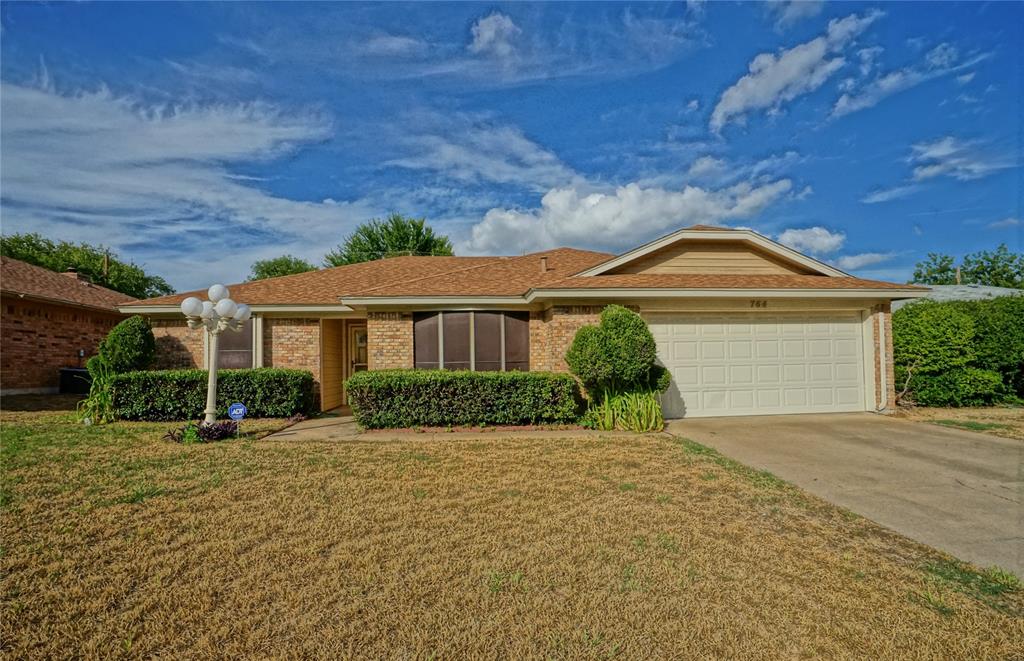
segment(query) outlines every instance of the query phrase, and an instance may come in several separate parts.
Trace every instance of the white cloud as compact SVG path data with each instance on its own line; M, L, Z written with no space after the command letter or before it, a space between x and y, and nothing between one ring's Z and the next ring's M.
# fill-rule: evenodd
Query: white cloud
M695 160L691 165L687 173L689 177L701 177L720 174L725 171L727 164L724 160L716 158L707 154Z
M698 99L692 99L686 104L685 108L687 112L694 112L698 111L700 107L700 103Z
M862 254L846 255L835 259L833 263L840 269L844 271L851 271L860 269L890 260L895 257L895 253L860 253Z
M716 190L687 186L681 190L642 187L635 183L620 187L613 192L590 192L578 186L555 188L544 194L539 208L530 210L495 208L487 212L482 221L473 227L468 241L459 246L460 250L471 254L488 253L508 253L511 246L522 251L536 250L561 245L585 246L615 249L636 245L639 237L649 237L692 224L714 224L755 216L790 191L792 183L783 179L758 186L746 183Z
M875 190L860 200L861 202L871 204L885 202L904 197L917 191L920 186L912 185L902 185L898 186Z
M835 118L872 107L891 95L907 90L930 80L962 71L990 57L989 53L977 54L960 63L958 50L950 44L944 43L935 47L925 55L923 64L906 67L888 72L880 75L857 90L847 89L837 100L830 115Z
M861 49L856 52L860 61L859 69L861 76L868 76L874 68L878 57L884 52L884 48L876 46Z
M718 133L729 121L741 121L748 112L758 110L778 111L784 103L818 88L846 63L839 53L857 36L880 16L882 12L872 11L862 16L853 15L830 21L826 33L810 41L777 53L760 53L749 63L749 72L723 93L711 115L709 128Z
M432 171L451 179L464 182L489 182L525 186L539 192L580 180L579 176L554 154L532 141L518 127L489 123L484 118L461 114L447 117L432 116L413 119L410 123L423 122L428 125L417 133L406 127L415 134L399 139L412 154L387 161L384 164L410 169Z
M819 15L824 5L823 0L770 0L765 6L776 19L775 24L776 29L782 30L804 19Z
M491 56L501 59L506 59L514 55L516 50L515 42L523 31L506 15L499 12L495 12L485 17L478 19L471 28L472 40L467 49L474 54Z
M1007 218L987 224L987 227L991 229L1003 229L1020 226L1024 223L1021 219L1013 217L1007 217Z
M389 34L372 37L360 45L361 52L370 55L386 57L391 56L397 57L418 55L426 52L428 48L427 44L421 40L409 37Z
M73 94L3 83L0 88L3 101L2 150L3 223L5 231L35 231L69 240L102 243L127 251L136 259L160 261L159 273L177 286L195 286L210 277L241 279L253 258L266 254L269 236L277 253L288 251L318 259L308 252L327 236L340 236L371 212L368 204L296 201L260 189L257 182L235 176L233 165L272 160L294 152L302 145L326 139L332 131L328 118L315 114L287 114L268 104L152 106L103 90Z
M918 143L911 146L911 153L907 161L914 165L913 176L914 181L921 181L939 176L949 176L961 181L965 181L982 178L1000 170L1015 166L1011 159L1002 156L986 153L978 141L964 141L950 135L934 141Z
M840 249L844 243L846 238L845 234L841 232L833 232L823 227L816 226L802 229L788 229L779 234L778 241L798 251L814 255L819 255L831 253Z

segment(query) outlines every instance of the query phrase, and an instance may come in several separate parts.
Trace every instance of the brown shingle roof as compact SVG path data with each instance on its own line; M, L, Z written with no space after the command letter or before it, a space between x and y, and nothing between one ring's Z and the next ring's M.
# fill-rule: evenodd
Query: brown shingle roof
M0 260L0 289L5 293L72 305L102 309L109 312L117 310L117 306L136 301L134 297L67 275L56 272L18 260L3 256Z
M928 290L923 287L849 277L833 277L821 275L747 275L725 274L618 274L568 278L549 284L545 288L558 289L630 288L673 289L884 289L913 289Z
M231 296L237 301L255 305L341 305L342 299L434 297L521 297L532 289L657 288L670 289L914 289L912 286L854 278L811 275L741 275L719 274L682 275L666 274L629 274L582 277L574 275L612 258L610 254L565 248L515 257L444 257L404 256L231 285ZM205 291L194 291L138 302L133 305L177 305L187 296L205 297ZM541 257L546 258L547 270L541 271Z
M517 257L473 257L403 256L244 283L228 285L233 300L253 305L293 304L312 305L340 304L340 298L369 296L484 295L491 296L522 295L532 287L564 278L610 258L610 254L563 248ZM136 305L177 305L188 296L206 297L205 291L198 290L138 302ZM541 256L547 256L548 272L541 274Z

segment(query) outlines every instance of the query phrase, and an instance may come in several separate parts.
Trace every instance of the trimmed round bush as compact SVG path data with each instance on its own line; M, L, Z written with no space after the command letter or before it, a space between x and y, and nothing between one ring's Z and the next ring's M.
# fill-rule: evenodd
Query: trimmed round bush
M99 346L99 354L103 361L116 373L122 373L147 369L152 363L155 351L155 339L149 321L143 317L136 315L122 321L113 328Z
M663 384L667 389L669 380L662 376L655 362L657 357L655 340L645 322L637 313L618 305L609 305L602 311L600 325L580 327L566 355L566 360L571 370L592 394L605 391L621 392L635 390L644 390Z

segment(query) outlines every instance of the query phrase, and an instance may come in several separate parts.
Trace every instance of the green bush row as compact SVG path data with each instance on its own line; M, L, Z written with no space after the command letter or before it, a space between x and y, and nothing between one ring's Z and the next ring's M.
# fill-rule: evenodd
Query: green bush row
M571 375L542 372L487 372L424 370L383 370L356 373L345 383L349 400L356 422L364 428L398 428L422 426L559 424L576 422L581 412L582 401L577 382Z
M111 385L114 415L116 419L156 421L179 420L194 420L201 416L205 408L208 374L205 370L139 371L112 376ZM218 370L217 406L219 418L225 416L227 407L234 402L241 402L247 407L249 417L289 417L293 415L312 413L315 404L313 375L307 371L269 368Z
M905 306L893 314L893 342L897 392L906 391L902 398L924 406L964 406L987 405L1024 398L1024 297L1001 297L992 300L964 302L942 302L922 301Z

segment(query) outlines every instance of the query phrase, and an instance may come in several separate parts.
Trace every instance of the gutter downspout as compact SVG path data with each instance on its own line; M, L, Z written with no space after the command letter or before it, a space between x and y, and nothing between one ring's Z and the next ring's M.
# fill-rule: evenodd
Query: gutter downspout
M876 408L876 412L880 413L886 411L888 407L887 361L887 339L885 334L884 313L882 306L878 306L878 333L879 341L878 345L879 357L879 370L880 368L879 380L880 386L879 403Z

